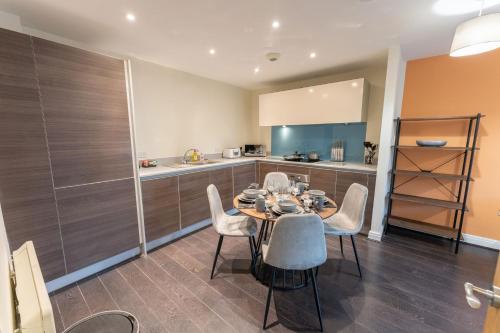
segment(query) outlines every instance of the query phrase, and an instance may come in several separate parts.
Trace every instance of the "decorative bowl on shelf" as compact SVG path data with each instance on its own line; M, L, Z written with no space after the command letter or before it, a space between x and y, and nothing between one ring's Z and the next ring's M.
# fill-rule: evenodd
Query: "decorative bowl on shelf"
M419 146L424 147L442 147L446 145L447 143L447 141L443 140L416 140L416 144Z

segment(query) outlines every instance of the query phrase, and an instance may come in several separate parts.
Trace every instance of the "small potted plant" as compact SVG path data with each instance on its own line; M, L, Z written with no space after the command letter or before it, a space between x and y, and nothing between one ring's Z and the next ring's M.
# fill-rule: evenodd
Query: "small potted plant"
M370 142L364 142L365 152L365 163L368 164L373 164L374 157L376 153L377 145Z

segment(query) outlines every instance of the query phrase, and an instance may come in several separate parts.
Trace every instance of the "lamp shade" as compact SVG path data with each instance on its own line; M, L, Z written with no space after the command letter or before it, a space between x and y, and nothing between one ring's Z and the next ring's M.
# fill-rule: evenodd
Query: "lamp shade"
M472 55L490 51L500 47L500 12L477 17L460 24L456 29L450 52L450 56L457 57Z

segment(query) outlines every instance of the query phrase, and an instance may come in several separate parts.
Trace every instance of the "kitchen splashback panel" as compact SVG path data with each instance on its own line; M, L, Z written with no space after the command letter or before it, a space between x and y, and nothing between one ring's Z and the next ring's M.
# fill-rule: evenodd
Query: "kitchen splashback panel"
M280 126L272 126L272 140L271 145L272 155L285 155L294 153L296 151L306 154L311 151L315 151L319 153L322 160L329 160L331 147L336 140L344 140L345 158L346 161L355 162L363 162L364 158L364 148L363 144L366 136L366 123L351 123L349 124L330 124L308 125L296 125L284 127Z

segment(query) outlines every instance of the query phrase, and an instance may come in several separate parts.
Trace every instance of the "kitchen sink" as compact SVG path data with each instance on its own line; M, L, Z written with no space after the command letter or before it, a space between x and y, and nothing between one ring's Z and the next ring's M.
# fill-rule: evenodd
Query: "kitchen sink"
M202 161L191 162L183 163L176 163L168 165L167 164L168 167L177 168L189 168L195 166L205 165L209 165L219 163L221 162L217 160L204 160Z

